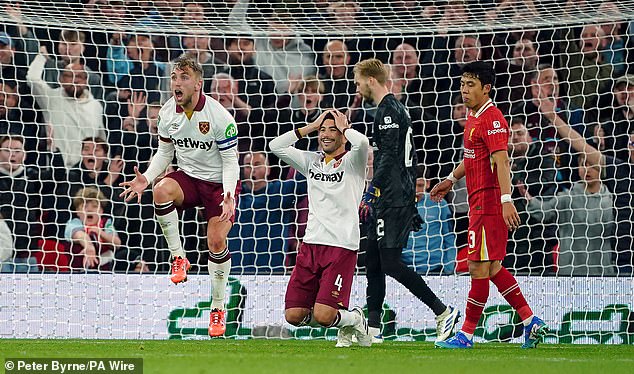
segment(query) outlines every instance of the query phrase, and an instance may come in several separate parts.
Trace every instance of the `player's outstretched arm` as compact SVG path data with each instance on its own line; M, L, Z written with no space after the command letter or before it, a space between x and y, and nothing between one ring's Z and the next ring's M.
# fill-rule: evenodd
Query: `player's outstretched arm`
M518 228L521 222L519 216L511 198L511 194L510 161L506 150L501 150L493 153L492 155L493 161L496 166L497 172L497 176L500 187L502 197L501 198L503 218L509 231L512 231Z
M436 202L441 202L446 195L452 188L455 183L460 179L464 177L465 174L464 165L462 161L452 172L448 177L433 187L430 193L431 199Z
M125 188L119 197L124 197L125 201L129 201L136 196L139 203L141 199L141 195L150 183L159 175L163 173L172 160L174 151L173 143L160 140L159 141L158 149L145 173L141 174L136 166L134 167L135 177L132 181L120 183L120 186Z

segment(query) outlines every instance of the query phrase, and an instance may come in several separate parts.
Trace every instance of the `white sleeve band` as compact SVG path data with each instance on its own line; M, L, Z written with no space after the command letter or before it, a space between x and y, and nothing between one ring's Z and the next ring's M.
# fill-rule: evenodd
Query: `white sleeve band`
M458 182L458 180L454 175L453 171L452 171L447 178L449 180L454 184Z
M158 149L153 157L147 170L143 174L150 184L162 173L163 173L172 160L174 152L174 147L172 143L159 140Z
M229 193L235 200L235 192L236 188L240 175L240 170L236 148L232 146L232 148L226 150L220 151L222 162L222 176L223 192L223 196Z
M501 203L507 203L512 202L512 198L510 194L504 194L502 195L501 196Z

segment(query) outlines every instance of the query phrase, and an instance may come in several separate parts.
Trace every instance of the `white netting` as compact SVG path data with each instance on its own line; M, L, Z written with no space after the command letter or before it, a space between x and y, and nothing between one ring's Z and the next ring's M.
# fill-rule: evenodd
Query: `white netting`
M419 159L431 184L446 176L462 158L462 129L465 112L458 95L460 64L478 59L494 62L497 76L494 100L512 125L511 153L515 202L524 225L510 236L505 265L520 274L603 277L617 275L631 277L633 257L634 71L634 1L388 1L90 1L6 3L0 11L0 79L0 215L0 265L3 273L115 272L165 274L169 269L169 253L155 219L149 190L140 204L122 202L118 182L132 179L134 165L144 172L157 145L156 128L158 109L169 97L170 61L186 52L198 57L204 68L204 91L220 101L237 119L244 188L229 241L235 278L254 275L248 284L258 284L258 291L283 293L283 279L276 276L290 273L305 224L307 204L304 179L267 152L268 141L315 118L322 109L334 107L347 111L355 127L370 136L374 105L356 100L350 67L363 58L376 57L391 65L391 90L410 109ZM446 205L418 204L426 228L413 236L403 258L423 275L452 274L466 271L467 209L465 187L462 180ZM85 269L82 245L68 240L76 229L95 235L76 214L72 198L85 187L95 187L110 201L97 223L105 233L93 243L101 255L99 268ZM206 224L200 209L183 212L181 230L193 273L207 274ZM618 298L621 282L614 285L600 283L594 296L610 286L598 308L613 304L631 304L631 297ZM599 160L597 149L604 155L601 173L591 167L578 170L579 159ZM550 99L566 125L557 130L543 100ZM442 298L461 300L455 292L434 287ZM403 292L404 310L422 306ZM317 151L316 140L306 139L297 146ZM268 306L250 302L262 320ZM539 300L539 286L532 286L527 298ZM602 182L582 183L586 176L601 176ZM241 318L245 305L239 302L233 318ZM169 281L161 277L155 287L157 294ZM260 334L254 330L235 330L238 335ZM360 280L364 271L362 249L359 262ZM433 285L448 286L443 276ZM15 297L25 294L13 288Z

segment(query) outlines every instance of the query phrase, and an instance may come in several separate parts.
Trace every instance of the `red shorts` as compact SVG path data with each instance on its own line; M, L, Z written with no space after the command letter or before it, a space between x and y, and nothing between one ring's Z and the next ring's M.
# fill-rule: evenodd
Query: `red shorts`
M303 308L310 309L317 303L327 305L337 309L348 309L351 289L358 252L338 247L302 243L287 288L285 298L285 308Z
M223 190L222 184L201 180L190 176L180 170L168 174L164 177L174 179L179 185L183 193L184 197L182 205L176 207L180 211L195 207L203 206L205 209L205 216L207 221L222 214ZM237 205L237 199L241 190L239 180L234 195L236 199L236 207ZM235 212L230 219L232 223L234 222Z
M497 260L502 261L506 254L506 249L508 237L508 231L502 215L497 214L495 215L471 215L469 219L468 244L468 260L475 261L493 261Z

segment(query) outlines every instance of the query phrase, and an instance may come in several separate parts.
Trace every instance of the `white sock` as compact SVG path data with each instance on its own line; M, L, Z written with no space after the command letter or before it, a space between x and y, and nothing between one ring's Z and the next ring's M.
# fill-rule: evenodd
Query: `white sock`
M305 326L316 327L322 327L315 319L311 309L311 311L310 312L298 326L299 327Z
M333 325L338 327L353 326L360 322L360 317L358 313L353 312L343 309L338 310L339 316L339 321L334 321L337 323Z
M462 330L459 331L462 332L469 340L473 340L473 334L471 334L467 333Z
M169 249L173 258L179 256L184 259L186 256L181 244L179 228L178 214L175 209L164 215L156 215L157 221L161 227ZM163 209L164 206L170 206L174 202L168 202L170 203L161 204ZM160 204L155 204L158 209Z
M534 316L533 313L531 316L526 319L522 321L523 325L526 326L530 325L531 322Z
M211 309L225 310L225 296L229 275L231 268L231 260L229 256L228 248L226 248L220 254L210 253L210 258L212 257L219 260L227 257L227 260L221 263L212 262L211 260L208 260L208 271L211 277L212 289L212 298Z

